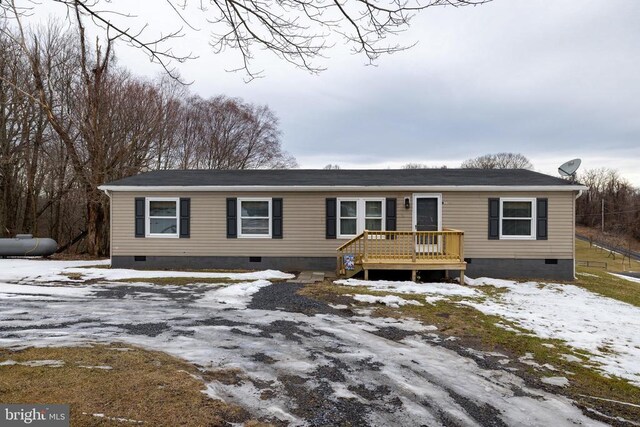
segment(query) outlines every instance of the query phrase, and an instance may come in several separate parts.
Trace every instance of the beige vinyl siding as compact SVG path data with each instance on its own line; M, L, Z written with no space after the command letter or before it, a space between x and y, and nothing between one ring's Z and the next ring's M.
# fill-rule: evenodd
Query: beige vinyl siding
M355 193L335 192L224 193L216 192L113 192L112 197L112 256L281 256L310 257L335 256L337 249L346 239L325 239L325 199L329 197L344 198L397 197L397 230L412 230L412 209L404 209L404 197L413 197L411 192L394 193L366 192ZM465 231L465 256L488 258L550 258L571 259L573 255L573 200L575 196L573 192L533 193L443 192L443 227L455 228ZM487 240L487 201L489 197L549 197L549 241L494 241ZM226 201L227 197L283 197L283 239L247 238L226 239ZM134 198L149 197L191 197L191 238L134 238Z
M459 229L465 232L465 258L518 258L541 259L548 258L573 259L574 217L573 204L575 196L574 192L526 193L505 192L501 193L473 192L461 192L457 193L444 193L443 198L443 209L444 227ZM544 197L548 198L548 240L488 240L488 201L489 197L522 197L533 198Z

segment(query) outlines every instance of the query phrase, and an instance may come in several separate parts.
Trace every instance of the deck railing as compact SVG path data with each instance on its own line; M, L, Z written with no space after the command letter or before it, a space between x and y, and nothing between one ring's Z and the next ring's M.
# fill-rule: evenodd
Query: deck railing
M338 271L344 273L346 266L345 254L351 256L355 265L370 262L380 261L427 264L431 262L455 261L462 262L464 258L464 232L459 230L445 229L441 231L372 231L366 230L338 248Z

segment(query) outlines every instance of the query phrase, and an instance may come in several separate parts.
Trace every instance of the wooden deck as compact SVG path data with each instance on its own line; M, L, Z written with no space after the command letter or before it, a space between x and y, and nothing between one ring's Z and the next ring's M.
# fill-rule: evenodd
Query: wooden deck
M415 280L417 271L424 270L454 270L459 272L462 282L466 265L464 258L464 232L459 230L447 229L441 231L432 232L422 231L365 231L338 248L337 267L338 276L351 277L359 272L364 270L365 279L368 279L368 270L408 270L412 272L412 279Z

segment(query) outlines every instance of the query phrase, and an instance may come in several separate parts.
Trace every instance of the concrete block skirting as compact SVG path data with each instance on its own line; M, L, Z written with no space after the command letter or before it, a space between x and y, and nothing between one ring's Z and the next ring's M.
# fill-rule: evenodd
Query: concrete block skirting
M574 279L574 261L571 259L500 259L472 258L467 260L466 275L470 277L515 278L524 278L554 280L561 280L565 281Z
M196 270L201 269L223 269L232 270L236 269L249 270L259 270L272 269L284 271L302 271L306 270L321 271L334 271L336 267L336 257L232 257L210 256L112 256L112 267L117 268L144 269L171 270L190 269Z
M113 256L112 261L113 268L152 269L164 270L173 269L177 270L184 269L235 269L252 270L275 269L285 271L334 271L336 267L336 259L332 257L230 257L208 256ZM466 275L470 277L517 278L525 278L555 280L574 280L574 269L573 260L569 259L548 260L542 259L503 259L467 258Z

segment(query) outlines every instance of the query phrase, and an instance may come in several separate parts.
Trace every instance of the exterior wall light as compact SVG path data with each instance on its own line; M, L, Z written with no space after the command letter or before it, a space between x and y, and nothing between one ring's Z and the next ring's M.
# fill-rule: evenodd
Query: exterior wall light
M410 199L409 197L405 197L404 200L404 205L405 209L409 209L410 207Z

